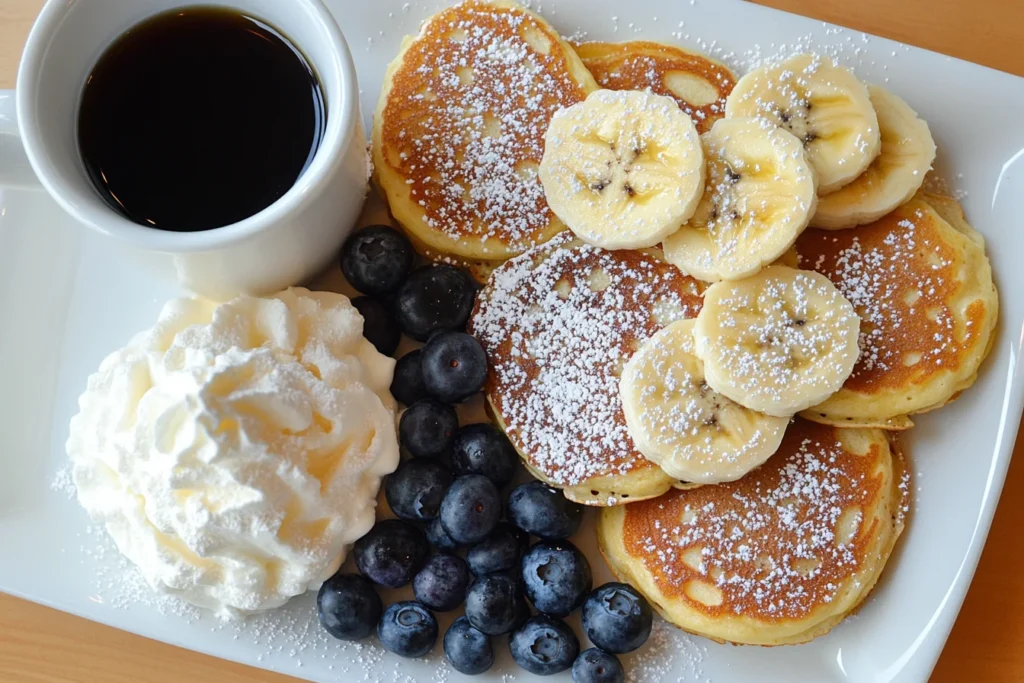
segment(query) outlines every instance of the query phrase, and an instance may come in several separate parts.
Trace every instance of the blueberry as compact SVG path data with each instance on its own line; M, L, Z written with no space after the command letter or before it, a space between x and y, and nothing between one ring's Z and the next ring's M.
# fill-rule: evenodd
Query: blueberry
M379 353L390 357L397 350L401 337L401 332L396 319L386 305L375 299L365 296L352 299L353 306L357 309L364 319L363 330L363 336L372 343Z
M401 519L412 521L430 521L438 516L441 503L454 478L448 469L435 460L425 459L415 459L402 462L394 473L387 476L384 486L386 500L394 514Z
M401 656L410 658L421 657L430 652L436 642L438 634L438 625L435 616L421 604L415 601L402 601L389 606L381 618L378 628L378 636L383 647Z
M381 616L383 605L370 580L360 575L338 573L323 583L317 595L317 609L320 623L326 631L336 638L344 640L360 640L372 634Z
M509 521L522 530L544 539L553 540L567 538L577 531L582 518L584 507L565 498L559 490L547 486L541 482L533 481L521 485L512 490L508 498L507 515Z
M486 355L480 343L472 336L463 332L445 332L433 336L422 349L422 370L425 387L431 396L446 403L457 403L465 400L480 392L487 377L487 364Z
M418 401L428 397L423 380L421 366L422 350L415 350L404 355L397 361L390 390L395 399L407 406L411 406Z
M524 555L522 561L522 577L526 596L539 612L556 617L565 617L580 607L593 587L591 568L585 556L570 542L564 540L540 542L531 547Z
M354 544L355 563L360 572L374 583L393 588L401 587L408 584L426 561L430 551L428 542L422 531L405 522L391 519L379 521L369 532Z
M572 675L574 683L625 683L626 678L622 664L616 656L603 651L598 648L591 648L582 652L577 658L572 668Z
M652 610L646 599L632 587L625 583L606 583L589 595L583 605L582 616L583 627L587 635L594 644L609 653L621 654L633 651L643 645L650 635L653 619Z
M511 631L523 622L529 615L529 609L522 594L517 577L513 573L505 572L488 575L478 579L471 584L466 596L465 607L465 615L473 626L487 635L499 635Z
M434 333L462 329L467 321L472 310L476 292L476 285L467 273L450 265L437 264L421 267L412 272L399 290L396 297L396 315L405 334L418 341L427 341Z
M469 572L464 560L452 554L438 554L431 557L413 580L413 589L416 599L432 610L441 612L453 610L464 602L469 581Z
M506 435L499 429L488 423L469 424L458 430L453 441L451 458L454 471L457 475L480 474L488 477L499 488L503 488L511 482L517 470L519 461L518 454Z
M426 526L426 534L429 541L436 549L443 551L455 551L459 544L452 539L444 529L439 518L435 518Z
M512 633L509 638L509 647L513 658L519 666L531 673L544 676L560 673L570 668L580 651L578 638L570 627L563 622L544 615L537 615L530 618Z
M494 655L489 636L480 631L472 626L467 617L461 616L453 622L444 636L443 644L446 657L454 669L465 675L476 675L485 672L490 669L494 662Z
M489 536L471 547L466 554L466 561L473 574L478 577L501 571L519 571L521 558L528 544L528 535L505 522L501 522Z
M402 285L411 269L414 256L413 248L407 237L397 230L387 226L371 226L355 233L345 242L341 252L341 268L345 277L352 286L362 293L369 295L379 295L393 293Z
M469 544L478 542L488 536L494 529L501 515L501 503L499 491L490 480L480 475L467 475L456 479L449 489L441 504L440 517L442 525L450 537L458 543Z
M449 451L458 426L458 418L454 408L432 399L425 399L415 403L403 412L399 424L399 437L401 445L415 457L437 457Z

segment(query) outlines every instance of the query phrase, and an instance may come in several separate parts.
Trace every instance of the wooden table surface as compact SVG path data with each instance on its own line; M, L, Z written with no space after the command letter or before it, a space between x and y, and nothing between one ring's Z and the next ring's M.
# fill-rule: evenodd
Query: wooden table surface
M7 683L214 683L284 683L293 679L218 660L129 634L0 594L0 681ZM1021 577L1024 555L1020 526L1024 519L1024 437L1018 443L1002 498L982 560L965 603L932 680L941 683L1018 683L1024 680L1024 582ZM1020 44L1024 31L1024 2L1015 0L757 0L765 4L942 52L1024 76L1024 51ZM43 0L0 0L0 88L13 88L21 46Z

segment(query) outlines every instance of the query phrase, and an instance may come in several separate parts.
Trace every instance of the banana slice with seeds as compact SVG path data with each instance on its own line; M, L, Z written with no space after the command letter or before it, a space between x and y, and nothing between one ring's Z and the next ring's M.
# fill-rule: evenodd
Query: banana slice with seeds
M695 125L672 99L647 92L600 90L590 94L585 101L557 112L549 124L539 174L550 208L577 236L593 245L609 249L654 247L693 215L704 189L704 159Z
M836 65L829 57L802 53L773 66L762 67L741 78L726 101L726 117L762 117L789 131L802 141L818 176L818 193L823 196L835 191L857 178L880 153L880 138L878 120L866 87L846 68Z
M748 277L786 253L806 227L816 205L815 175L800 141L790 133L753 118L721 119L701 138L707 167L707 179L702 200L690 221L663 241L666 258L687 274L706 281L731 280Z
M858 358L859 319L852 305L827 278L817 273L780 266L770 266L751 278L739 281L717 283L708 288L694 328L696 354L703 361L706 381L716 391L750 409L770 415L785 417L819 404L839 390L850 375Z
M881 139L881 152L868 168L851 183L819 200L817 211L811 219L811 226L829 229L849 228L874 222L911 199L921 187L936 155L936 146L928 126L905 101L880 86L872 85L869 89L871 100L877 115Z
M790 418L768 416L746 408L711 389L705 381L703 365L694 352L694 319L676 321L646 341L625 366L620 379L619 388L628 429L639 451L672 477L697 484L714 484L736 480L761 464L778 450Z

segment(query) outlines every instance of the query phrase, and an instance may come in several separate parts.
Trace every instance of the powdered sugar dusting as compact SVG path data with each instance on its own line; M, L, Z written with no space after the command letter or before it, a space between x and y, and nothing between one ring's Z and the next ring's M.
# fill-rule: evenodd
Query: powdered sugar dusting
M541 240L553 221L536 170L543 154L543 139L552 115L559 109L583 100L585 93L568 71L556 33L522 11L470 0L435 16L424 28L420 39L409 48L395 77L388 105L384 109L382 138L397 150L386 159L410 185L411 199L422 208L425 225L455 239L497 239L519 252Z
M689 635L675 628L656 616L647 644L635 654L623 657L623 663L628 673L629 680L635 683L664 683L668 681L691 683L711 680L704 676L702 664L707 654L706 646Z
M861 319L860 356L846 387L855 389L870 385L899 386L906 381L907 374L925 373L945 367L953 369L960 355L968 353L979 337L968 310L961 310L952 299L960 290L963 277L954 245L945 240L958 237L940 231L937 217L923 203L914 201L875 223L850 231L807 231L797 243L802 267L812 269L828 277L853 305Z
M61 494L71 500L75 499L77 492L72 476L72 468L70 464L67 464L58 469L50 485L51 490Z
M821 604L833 601L848 579L860 571L867 546L881 532L875 517L868 516L885 496L881 471L888 456L875 441L868 455L854 455L849 446L868 447L833 428L797 421L775 458L738 483L674 493L627 508L626 550L643 560L663 591L688 596L690 602L709 614L737 613L768 618L801 618Z
M562 485L577 485L596 476L625 473L647 462L637 453L627 432L618 391L618 375L638 343L674 320L694 316L699 307L698 284L656 258L634 251L607 251L587 245L564 249L572 237L563 235L545 247L523 255L497 270L480 296L471 329L486 349L492 372L486 392L499 411L509 436L543 474Z

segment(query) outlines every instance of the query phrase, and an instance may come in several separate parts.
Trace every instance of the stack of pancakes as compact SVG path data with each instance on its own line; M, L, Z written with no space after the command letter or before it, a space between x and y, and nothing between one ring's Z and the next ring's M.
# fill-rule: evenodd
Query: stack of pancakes
M614 573L643 592L666 619L689 631L722 641L767 645L800 643L826 633L859 605L876 583L902 529L909 499L908 469L898 446L897 434L913 425L909 416L942 407L971 385L993 342L999 305L982 237L968 224L957 202L924 192L875 223L840 231L806 230L783 262L823 274L850 300L861 320L858 366L838 394L793 419L778 453L739 481L702 487L674 480L638 452L626 427L617 383L623 367L642 342L674 321L697 316L706 286L667 263L659 249L607 251L572 237L548 207L537 174L548 124L555 111L580 102L594 89L647 90L674 98L702 133L725 114L724 101L738 79L726 66L699 54L652 42L569 44L538 15L504 0L469 0L436 15L404 47L387 72L373 131L375 177L396 219L427 258L462 264L484 283L470 327L489 355L490 375L485 389L490 409L532 473L573 500L602 508L598 531L601 548Z

